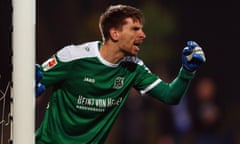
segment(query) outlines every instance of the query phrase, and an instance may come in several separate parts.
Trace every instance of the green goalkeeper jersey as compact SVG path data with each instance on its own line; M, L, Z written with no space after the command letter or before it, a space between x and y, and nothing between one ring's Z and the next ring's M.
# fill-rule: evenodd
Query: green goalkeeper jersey
M94 42L90 42L79 45L73 45L67 46L60 50L40 66L44 74L43 78L41 82L46 86L54 86L53 91L51 95L49 104L46 110L44 118L40 127L36 133L36 144L100 144L104 142L110 129L124 104L132 86L143 94L146 93L160 83L161 79L156 75L150 72L148 68L144 65L142 61L136 57L126 57L117 64L110 63L102 58L99 52L101 44L100 40Z

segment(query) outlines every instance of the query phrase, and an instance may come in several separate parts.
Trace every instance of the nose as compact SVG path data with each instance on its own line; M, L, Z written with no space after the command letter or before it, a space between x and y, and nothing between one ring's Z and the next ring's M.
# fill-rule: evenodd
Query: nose
M141 30L140 35L140 36L141 39L145 39L146 37L146 35L143 30Z

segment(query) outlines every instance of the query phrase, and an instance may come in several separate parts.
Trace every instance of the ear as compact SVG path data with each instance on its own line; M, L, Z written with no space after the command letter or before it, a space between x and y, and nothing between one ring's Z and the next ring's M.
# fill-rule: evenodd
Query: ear
M112 40L114 41L118 41L119 37L119 33L117 29L115 28L111 28L110 31L110 35Z

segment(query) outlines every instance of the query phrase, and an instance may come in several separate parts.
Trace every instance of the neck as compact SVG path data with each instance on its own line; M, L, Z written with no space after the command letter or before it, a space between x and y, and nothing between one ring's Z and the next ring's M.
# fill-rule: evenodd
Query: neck
M100 49L100 54L102 58L111 63L116 64L120 62L120 61L124 56L125 55L121 52L116 44L112 42L106 42L105 44L104 42Z

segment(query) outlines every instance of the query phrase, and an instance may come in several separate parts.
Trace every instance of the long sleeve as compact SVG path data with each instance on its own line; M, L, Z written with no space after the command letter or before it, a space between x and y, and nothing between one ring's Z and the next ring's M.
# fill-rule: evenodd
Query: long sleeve
M170 83L165 83L167 82L162 81L152 89L149 93L151 95L164 103L172 105L177 104L181 101L182 97L185 95L186 91L187 91L192 79L193 79L195 74L189 72L183 68L181 68L176 78Z

